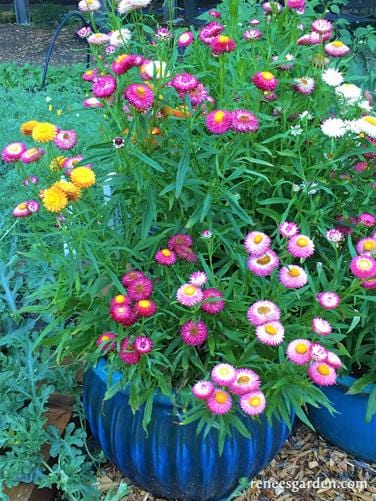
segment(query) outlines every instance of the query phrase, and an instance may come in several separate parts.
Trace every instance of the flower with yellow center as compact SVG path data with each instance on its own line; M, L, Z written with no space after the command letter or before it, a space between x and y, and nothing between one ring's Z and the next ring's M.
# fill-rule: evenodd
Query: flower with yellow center
M59 212L67 206L68 202L68 198L65 192L60 189L56 186L53 186L43 191L43 204L48 211L53 212Z
M336 41L332 42L332 45L335 47L340 48L338 47L343 47L344 45L344 43L340 41Z
M32 130L32 137L34 141L41 143L46 143L52 141L55 137L57 133L57 129L55 125L47 122L39 122Z
M162 249L161 253L164 255L162 256L169 257L171 256L171 251L168 249Z
M190 285L184 288L184 294L189 295L187 296L191 296L195 294L196 292L196 288L194 286L190 286Z
M357 121L358 127L361 131L371 138L376 139L376 117L368 115L363 117Z
M123 295L117 295L115 298L115 302L118 304L120 304L124 302L125 300L125 296Z
M69 200L75 201L79 199L81 195L81 188L77 186L71 182L65 181L58 181L52 186L55 186L62 190L67 195Z
M87 167L75 167L71 172L70 177L72 182L77 186L81 188L87 188L93 186L95 183L96 178L93 170Z
M274 77L274 76L271 72L265 71L266 72L261 72L261 75L264 79L269 81L273 79Z
M298 277L300 274L300 270L298 268L292 267L291 267L288 272L288 274L292 277Z
M152 303L148 300L140 300L138 303L138 305L142 308L149 308L151 304Z
M273 325L268 324L265 326L265 330L268 334L272 335L276 335L278 331L277 330Z
M307 345L303 343L298 343L297 345L296 343L295 349L296 353L300 354L304 354L307 353L308 349Z
M253 407L258 407L260 405L261 401L260 397L256 396L252 396L248 401L250 406L251 405Z
M309 244L309 240L307 238L303 237L299 237L296 241L297 245L300 247L305 247Z
M53 171L59 171L62 169L63 165L63 164L66 159L64 156L58 156L51 160L51 161L49 165L50 170Z
M214 397L217 403L222 404L226 403L228 399L228 397L226 393L222 391L218 391L215 393L215 397Z
M317 370L318 373L323 376L328 376L330 374L330 370L328 366L323 364L319 364L321 365L318 365Z
M222 123L223 120L225 116L225 113L222 111L217 111L214 115L214 121L217 123Z
M218 38L218 40L219 42L224 44L229 42L230 38L228 36L224 35L220 35Z
M20 129L21 133L24 135L31 135L34 128L40 122L33 120L29 121L28 121L21 124Z

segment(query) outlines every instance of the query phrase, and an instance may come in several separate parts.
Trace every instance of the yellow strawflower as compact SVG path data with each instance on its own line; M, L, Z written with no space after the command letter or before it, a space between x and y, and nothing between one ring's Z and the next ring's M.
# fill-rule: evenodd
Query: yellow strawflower
M56 186L53 186L43 191L43 199L42 197L43 204L48 211L53 212L59 212L67 206L68 202L68 198L65 192Z
M57 132L57 130L56 126L50 123L46 122L40 122L33 128L32 133L32 137L36 142L45 143L52 141L55 137Z
M81 195L81 188L70 182L62 180L57 182L53 185L62 190L67 195L69 200L75 201L79 199Z
M52 171L59 171L61 170L63 166L63 162L64 162L66 158L63 156L58 156L51 160L49 166Z
M74 168L71 172L70 177L72 182L77 186L81 188L86 188L90 187L95 184L95 174L92 169L82 166L84 167L80 167Z
M20 129L21 133L24 135L31 135L34 128L40 122L33 120L29 121L28 121L21 124Z

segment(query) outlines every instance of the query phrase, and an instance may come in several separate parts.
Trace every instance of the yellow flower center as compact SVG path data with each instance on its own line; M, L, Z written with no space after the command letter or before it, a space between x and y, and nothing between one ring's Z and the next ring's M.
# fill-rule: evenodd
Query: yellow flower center
M149 308L151 303L150 302L149 300L140 300L139 303L138 303L141 308Z
M188 296L193 296L196 292L196 288L193 286L190 285L184 288L184 294Z
M340 41L335 41L331 44L335 47L342 47L345 45Z
M248 400L249 405L251 405L253 407L258 407L260 405L261 401L260 397L256 396L252 397Z
M328 366L323 364L321 364L317 367L317 371L320 375L327 376L330 374L330 370Z
M374 249L375 249L376 245L375 242L371 241L366 241L363 246L365 251L370 251Z
M250 381L250 377L246 375L242 376L241 376L237 379L237 383L241 385L245 385L249 383Z
M262 235L256 235L254 239L254 241L256 244L260 243L263 239Z
M265 315L271 312L271 309L269 307L265 306L261 306L257 308L257 312L262 315Z
M115 298L115 302L119 304L124 302L125 298L125 296L123 295L117 295Z
M295 352L299 354L303 354L307 353L308 349L307 345L303 343L298 343L295 348Z
M18 153L19 152L21 148L20 145L16 144L12 144L14 145L11 145L7 148L11 151L10 152L14 153Z
M228 368L227 367L223 367L219 370L219 374L222 376L228 376L230 372Z
M137 94L141 96L144 96L146 91L144 87L140 86L139 85L136 89Z
M271 259L272 258L268 255L266 255L261 258L257 259L257 263L261 265L265 265L270 263Z
M374 126L376 126L376 119L375 117L367 116L363 118L363 120Z
M222 404L226 403L228 398L225 392L221 391L217 391L215 394L215 397L214 397L217 403Z
M307 238L303 237L299 237L296 242L299 247L305 247L307 246L309 242Z
M222 35L218 37L218 41L221 43L225 43L224 44L229 42L230 38L228 36Z
M217 111L214 115L214 121L217 123L221 123L223 121L225 114L223 111Z
M291 277L297 277L301 274L300 273L299 269L295 268L291 268L288 273Z
M265 71L267 72L261 72L261 75L264 79L269 81L273 79L274 77L274 76L271 72Z
M23 210L25 210L27 208L27 204L26 203L22 203L18 205L18 209Z
M278 331L277 330L273 325L268 324L265 326L265 330L268 334L272 335L276 335Z
M111 338L107 335L103 335L101 338L101 342L106 341L107 341Z
M171 255L171 251L167 249L163 249L161 252L163 256L168 257L172 256Z
M370 260L366 259L362 259L358 261L358 267L362 270L369 270L372 266L372 262Z

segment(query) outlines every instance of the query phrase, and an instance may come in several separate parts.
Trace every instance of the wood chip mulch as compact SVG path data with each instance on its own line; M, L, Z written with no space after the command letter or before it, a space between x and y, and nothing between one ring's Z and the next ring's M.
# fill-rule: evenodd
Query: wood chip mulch
M292 434L279 454L254 480L254 484L242 495L236 498L236 501L295 501L376 501L376 463L371 464L358 460L324 441L319 435L313 432L304 425L300 424L294 428ZM98 484L104 495L111 487L115 487L122 481L127 481L115 467L108 464L97 473ZM122 499L128 501L161 501L145 491L133 487L132 493Z

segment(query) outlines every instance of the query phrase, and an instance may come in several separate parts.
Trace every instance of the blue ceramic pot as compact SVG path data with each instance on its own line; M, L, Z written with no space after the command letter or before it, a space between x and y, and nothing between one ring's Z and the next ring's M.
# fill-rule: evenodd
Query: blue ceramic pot
M162 396L155 397L152 419L146 436L142 426L142 411L133 414L128 403L129 394L125 391L120 391L111 399L104 401L106 389L107 373L105 360L101 360L96 368L91 369L85 373L83 395L85 412L92 432L108 459L116 465L124 475L137 485L157 496L189 501L206 501L226 498L237 488L241 477L251 478L266 466L278 452L285 441L289 433L286 423L275 420L271 428L264 416L258 421L238 415L252 435L247 439L234 430L232 437L226 440L222 456L218 455L216 432L212 429L204 440L201 434L196 436L196 422L182 427L173 413L170 400ZM113 383L124 377L119 372L113 375Z
M372 389L372 384L365 388L362 393L351 395L346 394L350 386L354 383L356 379L350 376L346 376L337 379L338 385L322 388L321 389L338 413L332 415L323 407L318 408L310 407L309 412L309 418L319 433L326 439L338 447L351 454L362 459L375 462L376 460L376 416L374 416L370 423L365 423L366 408L369 395Z

